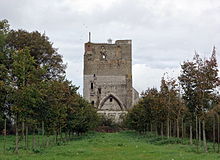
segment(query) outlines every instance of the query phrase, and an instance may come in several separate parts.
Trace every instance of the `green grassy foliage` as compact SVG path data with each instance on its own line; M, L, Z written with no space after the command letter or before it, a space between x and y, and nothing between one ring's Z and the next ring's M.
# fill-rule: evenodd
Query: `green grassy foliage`
M7 160L11 159L16 160L20 159L25 160L36 160L40 159L47 160L54 160L58 159L65 160L126 160L145 160L143 159L152 160L215 160L220 159L220 154L216 153L195 153L195 146L191 147L187 144L188 142L187 140L183 140L183 144L176 144L181 142L173 138L167 139L150 134L146 135L138 135L137 133L130 131L123 131L125 132L109 133L103 133L91 132L86 135L74 138L73 141L63 144L59 146L55 146L43 149L42 148L33 152L27 152L23 150L17 155L11 152L3 154L2 153L3 140L1 136L0 142L1 150L0 159ZM9 137L10 145L7 146L8 149L13 143L12 141L14 137Z
M30 152L28 153L34 152L38 153L41 150L45 149L46 146L50 147L55 145L55 136L49 136L48 139L45 135L43 139L42 136L35 136L35 144L34 141L33 136L28 135L28 142L26 147L25 144L25 138L21 139L21 137L19 137L19 151L22 155L25 152ZM6 136L6 143L5 150L6 154L16 154L14 153L15 149L15 136ZM0 152L1 154L4 153L4 137L2 136L0 136ZM25 148L28 147L28 150ZM47 143L48 140L48 145Z

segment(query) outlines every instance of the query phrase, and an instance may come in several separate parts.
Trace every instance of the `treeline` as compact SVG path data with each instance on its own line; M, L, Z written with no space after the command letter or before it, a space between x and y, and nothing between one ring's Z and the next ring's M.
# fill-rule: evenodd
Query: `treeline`
M52 45L47 36L36 31L32 32L28 32L24 30L11 30L6 19L2 21L0 21L0 131L2 131L5 136L8 134L16 134L15 148L15 152L18 152L19 144L20 140L25 138L28 134L36 135L35 134L62 136L64 132L68 134L74 133L81 134L96 126L98 117L95 109L77 93L78 87L72 85L70 81L66 80L65 75L65 70L66 66L63 62L62 57Z
M191 61L184 61L181 67L181 72L178 79L170 78L167 76L162 77L160 90L153 88L147 89L142 95L142 97L138 104L128 113L126 120L127 125L131 128L141 133L145 133L151 131L168 138L172 136L179 138L190 137L190 144L195 144L198 151L203 142L203 147L205 152L208 152L207 143L207 139L213 142L213 149L219 152L220 131L219 124L220 109L219 102L220 102L218 88L220 84L219 81L215 46L210 58L206 59L202 59L197 52ZM218 147L216 148L216 143L218 143Z

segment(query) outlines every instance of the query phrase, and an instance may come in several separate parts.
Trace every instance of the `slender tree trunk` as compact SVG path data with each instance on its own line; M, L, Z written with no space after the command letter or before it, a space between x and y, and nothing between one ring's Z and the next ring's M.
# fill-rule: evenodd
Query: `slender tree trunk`
M48 148L49 144L49 135L47 135L46 138L47 138L46 145Z
M172 120L170 120L169 128L170 132L169 130L170 136L171 138L172 136Z
M68 142L68 138L67 131L65 133L65 142Z
M68 135L69 133L69 141L71 141L71 132L69 131Z
M179 118L177 118L176 121L176 125L177 129L176 127L177 133L177 138L181 137L179 135Z
M158 135L158 128L157 124L159 123L156 122L154 126L155 126L155 134Z
M186 123L182 124L184 125L184 137L186 137L186 131L187 131L186 127Z
M38 127L37 140L37 146L40 147L40 133L38 132L40 132Z
M60 142L62 142L62 135L61 126L59 129L60 138Z
M29 147L28 140L28 126L26 124L26 137L25 135L26 141L25 139L26 143L26 149L27 151Z
M34 128L33 137L33 149L37 148L36 147L36 141L35 130Z
M198 122L199 124L199 132L198 135L199 133L198 139L199 137L199 146L201 146L201 122L200 117Z
M16 144L15 151L17 155L18 153L18 113L16 116Z
M161 135L163 139L163 122L161 122Z
M220 128L219 124L220 126L219 121L219 115L217 113L217 126L218 124L217 128L218 132L217 130L218 134L218 137L217 135L218 141L217 139L218 143L218 153L219 151L219 147L220 135L219 137L220 132Z
M4 126L4 154L6 150L6 142L7 128L7 119L5 117Z
M44 121L42 121L42 146L44 146Z
M66 133L67 135L67 141L68 143L70 139L69 138L69 131L68 129Z
M54 144L56 145L57 144L56 133L55 129L53 129L54 131L53 130L54 138Z
M192 139L192 123L190 123L190 144L192 145L193 144Z
M206 152L208 152L207 147L206 139L205 126L205 120L202 121L203 127L203 136L204 150Z
M22 123L22 140L25 136L25 132L24 134L25 125L23 120Z
M182 116L182 125L181 123L182 127L181 130L182 128L182 138L184 138L184 120Z
M213 149L215 153L215 143L216 139L215 132L215 115L213 118Z
M198 116L196 114L196 143L197 153L199 148L198 145Z
M56 145L58 142L58 137L57 139L58 135L58 132L56 130L55 135L55 139Z
M196 140L198 140L198 117L196 115Z
M150 131L153 132L153 126L151 122L150 125Z
M173 123L173 130L172 128L173 132L173 137L177 137L177 127L176 120L174 120Z
M167 118L167 128L166 126L167 130L167 138L171 137L170 136L169 131L169 127L170 121L169 123L169 118Z
M34 149L34 136L33 135L31 136L32 142L32 147L30 148Z

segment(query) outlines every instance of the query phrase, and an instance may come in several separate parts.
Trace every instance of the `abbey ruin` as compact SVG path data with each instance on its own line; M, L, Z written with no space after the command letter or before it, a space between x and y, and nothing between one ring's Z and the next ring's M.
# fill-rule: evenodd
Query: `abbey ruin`
M85 44L84 62L83 93L84 98L86 99L98 109L98 113L103 114L117 121L120 120L120 117L127 113L127 110L132 107L138 101L139 95L137 91L132 87L132 40L117 40L113 45L111 42L105 43L93 43L89 42Z

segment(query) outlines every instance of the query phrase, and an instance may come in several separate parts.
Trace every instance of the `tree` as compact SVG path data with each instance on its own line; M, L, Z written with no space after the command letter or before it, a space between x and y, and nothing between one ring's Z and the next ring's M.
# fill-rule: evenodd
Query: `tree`
M7 122L9 122L9 119L7 118L8 106L7 102L9 93L10 93L11 87L10 88L9 82L10 78L8 74L9 70L10 62L9 58L11 53L9 49L8 51L5 46L6 46L6 41L7 35L9 31L9 25L7 20L4 20L0 21L0 126L5 126L3 125L5 122L6 118L8 119ZM4 128L0 127L0 131L1 130Z
M215 47L214 46L212 54L210 58L210 59L205 60L203 65L201 65L201 69L200 70L201 72L200 77L199 77L197 86L198 86L197 92L200 99L199 104L200 102L199 108L201 111L202 116L203 120L202 122L203 126L203 134L204 150L207 152L206 136L205 131L205 122L207 114L207 112L211 110L213 108L217 98L216 93L217 93L216 90L219 85L218 68L217 64Z
M219 84L218 71L216 57L215 48L214 48L210 59L208 59L202 60L197 53L195 55L192 62L188 61L183 63L183 65L181 65L182 71L181 75L179 76L180 84L181 84L184 91L184 93L183 97L189 110L191 119L190 132L190 137L192 140L192 123L196 117L196 123L197 121L197 117L201 118L202 119L203 129L203 135L204 149L206 153L207 151L206 139L205 128L205 124L206 116L208 112L212 107L213 109L213 104L216 100L216 89ZM197 122L196 125L197 127Z
M28 132L35 135L36 130L42 125L42 136L45 132L48 137L55 132L57 136L60 135L63 141L62 134L64 131L82 133L86 132L96 126L99 118L95 109L77 93L78 87L71 84L71 82L65 79L65 65L63 64L62 57L57 53L57 49L53 48L52 44L46 36L37 32L29 32L22 30L10 30L7 20L0 21L0 129L6 128L6 118L11 120L16 133L15 151L18 152L19 141L25 136L26 149L28 149L27 144L28 139L27 138ZM19 138L20 129L23 132ZM26 136L24 134L24 129L26 133ZM34 145L35 143L35 139L33 139Z
M142 133L146 133L147 130L153 131L153 127L154 129L154 130L157 134L157 124L159 121L159 114L162 113L159 108L160 108L160 99L159 101L160 96L156 88L149 88L141 95L143 96L142 98L136 106L128 112L128 114L126 120L127 125L132 129L134 129L139 132Z
M192 144L192 136L193 138L192 131L192 123L193 123L196 110L196 98L197 98L194 91L195 91L195 86L196 88L195 82L197 78L195 72L196 74L196 63L194 62L186 61L185 60L181 66L182 69L181 74L179 77L180 85L181 85L184 92L183 97L183 98L185 101L186 106L188 110L190 123L190 144Z
M75 132L78 134L84 133L94 128L98 125L99 117L98 117L96 109L89 103L81 97L78 95L74 95L76 96L70 97L74 99L72 99L70 105L68 109L67 122L67 127L70 131Z
M144 104L143 100L139 100L141 101L131 109L128 113L126 117L126 121L125 122L127 126L131 129L133 129L139 132L140 133L145 133L148 129L149 119L147 118L146 117L144 113L145 109L143 104Z
M12 65L10 71L11 80L10 84L12 87L13 92L10 98L11 107L11 111L15 122L16 136L16 153L18 153L18 142L19 144L18 135L18 126L21 121L22 123L22 136L24 136L24 122L33 124L33 118L31 118L32 107L37 104L36 103L35 104L36 100L34 96L32 95L36 93L32 90L32 86L31 86L34 82L34 77L38 74L34 75L36 69L34 65L35 63L33 57L29 54L29 50L27 49L21 49L23 50L18 50L13 53L12 56Z
M24 30L10 30L7 37L6 41L8 48L15 50L21 50L25 48L28 48L30 52L30 55L35 58L34 59L36 63L35 65L37 65L41 67L43 66L47 68L47 71L44 78L53 79L59 79L63 77L65 72L65 67L66 67L63 63L62 57L59 53L58 55L57 49L53 48L52 43L50 42L48 37L44 34L39 33L38 31L32 32L28 32Z
M167 77L165 80L165 77L162 77L161 84L161 90L160 92L163 100L163 104L166 115L167 123L167 137L172 136L171 133L172 126L169 124L172 122L174 123L173 128L173 134L179 138L179 127L180 129L179 122L181 117L183 117L186 110L180 94L180 88L177 83L177 80L172 78Z

